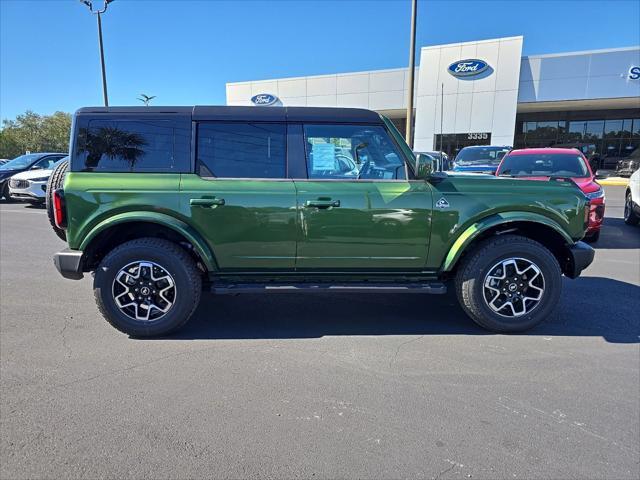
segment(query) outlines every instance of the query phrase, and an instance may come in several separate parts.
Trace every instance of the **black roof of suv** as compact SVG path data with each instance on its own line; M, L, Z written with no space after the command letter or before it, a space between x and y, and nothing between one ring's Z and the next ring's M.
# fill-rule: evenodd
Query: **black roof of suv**
M310 107L273 107L237 106L183 106L169 107L165 106L147 107L141 106L127 107L87 107L77 110L77 115L106 113L137 114L172 114L190 116L194 120L248 121L311 122L328 122L365 123L378 124L383 123L379 114L370 110L350 108Z

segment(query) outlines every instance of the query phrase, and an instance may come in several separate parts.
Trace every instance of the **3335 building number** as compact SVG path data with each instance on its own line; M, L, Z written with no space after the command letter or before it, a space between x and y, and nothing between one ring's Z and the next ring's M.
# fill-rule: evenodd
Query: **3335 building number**
M470 140L487 140L489 134L487 133L468 133L467 135L467 139Z

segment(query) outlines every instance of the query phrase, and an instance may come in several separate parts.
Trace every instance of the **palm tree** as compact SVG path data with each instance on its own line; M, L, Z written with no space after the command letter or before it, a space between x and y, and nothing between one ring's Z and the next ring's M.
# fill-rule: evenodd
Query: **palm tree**
M137 99L144 103L145 106L149 106L150 101L155 98L157 97L155 96L149 96L141 92L140 97L137 98Z
M117 158L125 161L129 163L132 171L135 164L145 153L143 149L147 144L145 138L141 135L134 133L121 130L116 127L102 127L91 131L85 128L80 129L78 145L80 151L88 154L85 164L86 167L95 168L103 155L113 159Z

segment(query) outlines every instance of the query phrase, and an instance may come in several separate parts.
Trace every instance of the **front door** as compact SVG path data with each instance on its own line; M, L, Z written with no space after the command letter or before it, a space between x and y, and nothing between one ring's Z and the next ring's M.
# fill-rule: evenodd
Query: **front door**
M197 135L196 174L182 175L181 187L182 209L185 215L190 216L193 224L207 240L221 270L226 271L263 271L293 270L295 265L296 237L296 193L293 181L286 178L286 126L282 123L262 123L202 122L197 125Z
M304 125L304 139L308 179L295 179L300 228L297 252L296 270L319 269L340 271L417 270L424 268L427 256L431 219L432 193L429 184L424 181L410 180L402 155L384 127L380 125Z

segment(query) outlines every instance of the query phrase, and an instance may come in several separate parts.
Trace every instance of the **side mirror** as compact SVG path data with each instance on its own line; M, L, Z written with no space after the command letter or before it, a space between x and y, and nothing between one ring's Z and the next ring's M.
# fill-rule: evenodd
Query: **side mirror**
M423 154L416 154L415 171L415 178L426 180L432 183L436 183L447 178L447 174L443 172L438 172L436 162L433 157Z
M43 167L39 165L36 165L32 167L31 166L31 170L39 170L43 169Z
M416 170L415 174L416 178L421 179L427 180L436 170L436 166L433 158L430 156L422 154L417 154L416 157L415 170Z

